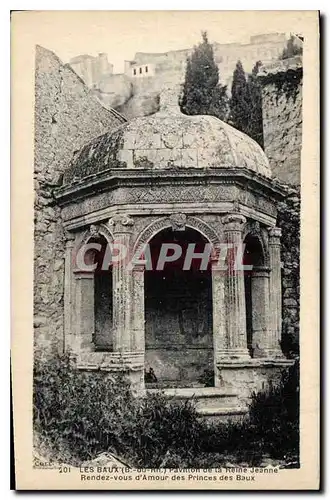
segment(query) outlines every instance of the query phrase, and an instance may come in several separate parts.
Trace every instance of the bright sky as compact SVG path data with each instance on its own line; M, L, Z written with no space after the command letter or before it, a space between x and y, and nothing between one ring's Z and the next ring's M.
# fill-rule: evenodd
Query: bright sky
M99 52L106 52L110 63L114 63L114 71L118 73L122 72L125 59L132 60L136 52L163 52L191 47L201 39L201 30L207 30L211 42L216 41L220 43L248 42L250 35L272 32L284 32L289 33L293 30L299 31L299 22L296 11L294 22L288 10L283 17L280 12L233 11L138 11L134 12L104 11L50 11L33 13L40 17L40 39L38 43L44 47L55 52L63 62L68 62L70 58L85 53L96 56Z

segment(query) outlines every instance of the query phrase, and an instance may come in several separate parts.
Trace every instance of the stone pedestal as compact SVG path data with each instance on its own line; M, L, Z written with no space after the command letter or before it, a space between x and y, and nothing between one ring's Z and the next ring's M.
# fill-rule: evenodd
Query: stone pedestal
M284 357L281 348L282 313L282 301L281 272L280 240L281 234L281 229L275 227L269 229L269 244L270 266L269 300L270 320L270 336L269 355L273 357Z
M229 214L222 219L226 240L229 246L228 254L230 255L227 261L227 265L225 289L226 330L226 341L223 350L219 354L220 358L239 359L249 359L250 357L247 347L246 322L245 297L244 280L244 272L239 255L242 257L243 249L242 233L246 219L241 214Z

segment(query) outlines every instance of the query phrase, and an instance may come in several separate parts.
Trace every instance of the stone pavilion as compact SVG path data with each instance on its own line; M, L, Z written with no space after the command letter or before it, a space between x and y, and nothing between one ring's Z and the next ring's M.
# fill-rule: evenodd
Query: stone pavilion
M166 394L184 398L195 394L200 414L210 416L226 416L244 413L250 393L276 382L282 371L292 363L283 356L281 348L281 230L276 226L277 214L276 204L284 196L281 187L273 181L267 157L257 143L249 137L212 116L188 116L181 114L177 101L177 89L164 89L160 97L160 111L153 115L134 119L94 139L75 154L64 174L62 186L56 190L57 203L61 206L66 235L64 310L64 327L65 347L76 353L80 369L128 373L136 393L164 389ZM142 254L148 244L153 256L159 253L162 244L174 242L184 248L193 242L196 253L207 244L211 250L207 266L202 270L196 266L184 271L177 263L171 262L158 271L141 260L128 267L125 259L106 269L100 265L100 258L114 242L124 245L130 255ZM250 264L250 271L239 271L229 263L225 272L218 258L225 244L244 249L243 261ZM98 244L101 249L98 256L90 252L90 269L81 269L75 264L78 251L86 244Z

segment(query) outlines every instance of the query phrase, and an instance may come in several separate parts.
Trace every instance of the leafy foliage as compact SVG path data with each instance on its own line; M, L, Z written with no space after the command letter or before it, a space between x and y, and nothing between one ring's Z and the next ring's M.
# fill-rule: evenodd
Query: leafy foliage
M228 111L228 104L227 87L219 84L219 71L214 59L213 48L209 42L206 32L202 32L202 42L196 47L187 61L183 93L180 104L181 111L185 114L190 115L213 115L223 120L226 118Z
M112 452L134 466L151 467L212 467L223 464L231 453L238 464L247 459L252 464L259 464L264 454L281 458L284 454L297 458L299 438L299 411L298 370L284 376L281 385L268 391L254 395L249 416L245 421L234 423L215 423L211 425L198 418L193 399L182 402L170 399L159 393L142 398L134 398L127 381L121 376L115 377L99 372L78 371L67 354L46 362L36 362L34 374L34 388L33 403L34 429L53 451L54 456L76 465L105 451Z

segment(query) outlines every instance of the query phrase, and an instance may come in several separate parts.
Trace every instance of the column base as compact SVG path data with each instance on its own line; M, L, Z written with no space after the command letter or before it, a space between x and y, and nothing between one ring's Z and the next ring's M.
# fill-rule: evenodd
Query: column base
M253 354L253 358L264 359L277 359L281 360L286 359L282 351L279 347L275 347L273 348L266 348L258 349L258 352L254 352Z
M245 361L251 359L251 357L248 350L244 348L233 348L231 349L225 349L216 351L215 356L216 362L223 361L221 360L230 361L230 360L237 361Z

